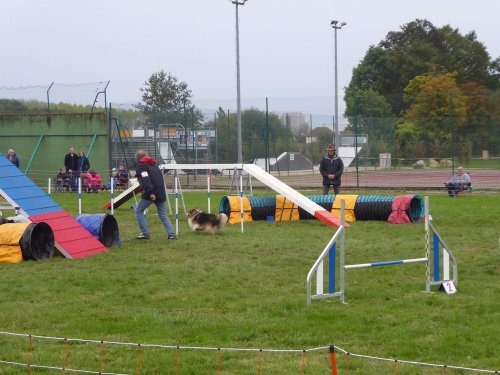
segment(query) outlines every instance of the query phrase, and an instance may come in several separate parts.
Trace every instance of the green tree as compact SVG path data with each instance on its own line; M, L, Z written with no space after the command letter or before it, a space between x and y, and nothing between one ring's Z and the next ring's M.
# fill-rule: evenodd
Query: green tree
M345 115L349 120L349 124L346 128L354 133L368 135L368 150L366 150L367 156L376 157L382 152L390 152L394 141L394 135L395 125L390 105L384 97L372 89L363 89L355 90L348 88L349 94L347 97ZM354 116L357 116L356 130L354 126Z
M215 155L215 147L217 147L219 159L219 163L229 163L237 161L237 138L236 117L235 113L226 112L220 107L216 114L216 124L212 121L210 121L205 125L216 128L217 134L217 145L213 145L212 154Z
M198 126L203 118L202 112L195 107L191 102L192 94L186 82L179 82L177 78L170 73L169 74L162 70L151 75L144 83L144 87L139 90L142 92L142 102L137 105L137 108L148 116L151 122L156 123L185 123L185 127L194 127Z
M324 151L327 145L332 142L333 136L333 130L325 126L321 126L323 127L317 127L313 130L313 134L316 138L316 142L320 144L322 154L324 154Z
M465 98L467 111L466 119L462 133L462 137L470 141L473 152L478 153L485 149L495 150L499 140L498 137L498 115L500 108L500 101L496 100L496 95L490 91L487 87L480 85L475 82L468 82L459 86L461 91Z
M318 165L323 155L325 155L325 149L328 144L332 142L333 136L333 131L331 127L325 126L321 126L313 129L312 134L315 141L311 143L309 147L309 152L306 154L311 157L312 164Z
M265 112L253 108L242 111L242 135L243 147L242 152L244 161L248 161L257 158L263 158L266 156L265 147L265 129L266 119ZM220 162L235 162L237 158L236 127L236 113L227 114L220 106L216 115L217 141L217 147ZM277 114L273 113L269 113L268 119L269 123L269 149L270 157L276 156L285 151L297 151L297 145L290 131L286 128ZM214 121L208 121L205 126L213 128L215 126Z
M401 27L401 31L393 31L388 33L385 39L376 46L371 46L360 64L354 69L351 81L346 96L346 101L359 90L372 89L384 97L391 106L393 115L398 116L402 110L406 109L407 105L403 99L403 90L414 77L425 74L436 67L446 72L456 72L456 81L461 84L470 81L474 81L493 90L499 87L500 60L490 61L490 57L484 45L478 41L474 31L463 36L458 30L447 26L438 29L428 21L417 19Z
M0 113L5 114L13 114L26 113L30 111L23 101L16 100L10 99L0 99Z
M46 114L48 112L47 103L42 101L34 100L22 100L4 99L0 99L0 113L38 113L38 114L42 113ZM50 113L90 113L92 110L92 106L88 105L82 105L62 102L50 104ZM106 109L101 108L94 108L94 112L101 112Z

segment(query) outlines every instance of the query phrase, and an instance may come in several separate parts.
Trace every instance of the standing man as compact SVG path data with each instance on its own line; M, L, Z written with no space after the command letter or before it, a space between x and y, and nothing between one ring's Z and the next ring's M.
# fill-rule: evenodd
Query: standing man
M157 165L156 160L146 155L146 151L140 150L135 153L136 165L136 177L142 189L142 196L135 210L135 213L141 233L136 239L141 240L145 240L150 239L150 235L145 213L144 212L150 205L154 203L157 209L158 215L166 230L168 235L168 240L175 240L176 238L171 222L167 216L165 207L166 195L164 177L162 172Z
M338 195L340 192L341 180L341 176L343 172L344 167L342 159L336 154L336 150L334 144L329 144L326 150L327 154L322 157L319 168L320 172L323 177L322 188L322 194L327 195L329 191L331 185L333 185L335 195Z
M69 175L70 177L70 181L71 191L75 191L77 187L77 183L76 180L78 176L79 158L74 152L74 148L70 146L69 153L65 155L65 156L64 162L66 171Z
M19 159L13 149L9 149L8 151L8 155L7 156L8 160L18 168L19 168Z

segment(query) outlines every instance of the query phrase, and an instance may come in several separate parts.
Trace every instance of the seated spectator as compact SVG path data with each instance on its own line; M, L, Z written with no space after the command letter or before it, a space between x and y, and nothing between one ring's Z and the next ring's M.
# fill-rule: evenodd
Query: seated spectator
M86 191L89 193L92 191L96 193L97 193L99 189L101 189L102 180L100 175L93 170L89 170L85 175L85 181L84 186Z
M83 176L81 174L82 180L82 190L87 192L91 192L93 184L93 177L89 169Z
M60 168L56 177L56 192L59 192L66 191L70 190L70 175L66 172L64 168Z
M119 164L119 169L116 174L114 178L114 183L116 188L119 189L123 190L127 188L129 179L129 173L126 169L124 164Z
M95 192L97 192L97 189L102 189L102 179L98 172L92 171L91 173L93 174L94 182L95 190L96 188Z
M7 156L8 160L18 168L19 168L19 159L13 149L9 149L8 151L8 155Z
M454 174L452 178L446 185L448 191L449 197L455 197L461 192L470 187L471 181L470 176L464 172L464 168L461 166L459 166L456 173Z

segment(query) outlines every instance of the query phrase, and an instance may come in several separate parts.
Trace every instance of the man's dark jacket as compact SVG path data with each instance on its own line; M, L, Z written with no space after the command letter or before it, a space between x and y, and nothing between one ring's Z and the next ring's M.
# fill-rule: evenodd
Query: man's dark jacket
M321 160L319 169L321 174L323 177L323 185L341 185L341 176L343 172L344 167L342 159L336 154L330 157L327 153ZM328 177L329 174L334 174L335 178L331 180Z
M166 201L166 194L163 174L157 165L156 160L146 155L145 157L141 158L136 165L136 177L142 189L142 199L151 200L150 195L153 194L156 196L156 201L161 202Z
M71 155L70 153L69 153L65 155L65 165L66 171L73 170L71 171L76 172L78 170L79 162L79 156L76 154Z

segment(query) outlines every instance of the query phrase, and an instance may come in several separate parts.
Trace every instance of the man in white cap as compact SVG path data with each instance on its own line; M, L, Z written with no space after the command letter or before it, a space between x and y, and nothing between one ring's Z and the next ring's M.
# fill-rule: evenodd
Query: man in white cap
M11 162L13 164L18 168L19 168L19 159L13 149L9 149L8 151L8 155L7 157Z
M328 153L322 157L319 168L320 172L323 177L322 187L322 191L323 195L327 195L331 186L333 186L334 192L337 196L340 192L341 180L341 176L343 172L344 168L343 161L336 153L335 145L329 144L325 151Z

